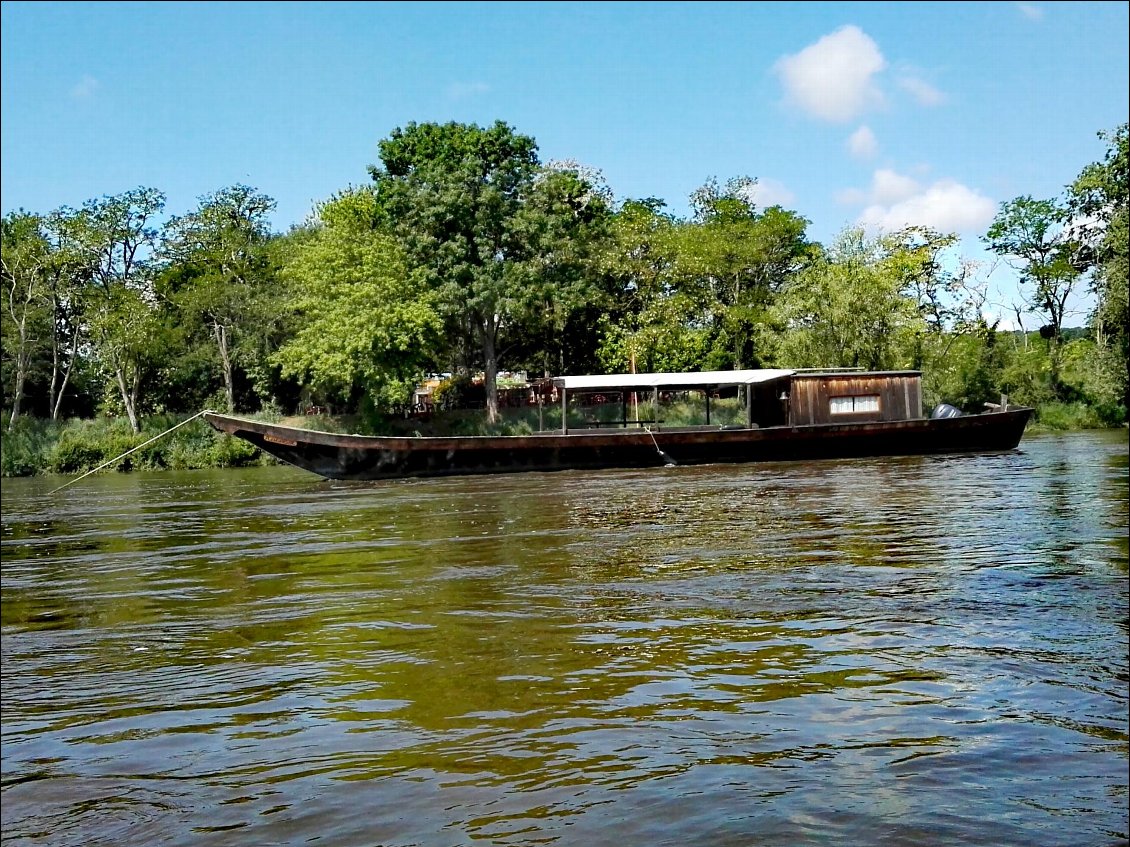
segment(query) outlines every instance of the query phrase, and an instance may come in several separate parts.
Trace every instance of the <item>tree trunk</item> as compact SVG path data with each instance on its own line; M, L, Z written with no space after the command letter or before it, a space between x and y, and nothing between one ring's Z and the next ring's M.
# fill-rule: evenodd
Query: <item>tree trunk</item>
M27 372L27 365L30 358L27 324L29 306L32 300L30 285L18 314L14 296L14 288L8 294L8 310L18 329L18 348L15 355L16 363L16 371L13 392L12 410L8 428L9 433L14 430L15 421L19 414Z
M59 386L57 395L53 398L51 420L58 420L60 415L62 402L65 396L65 391L77 357L77 350L80 338L79 334L76 330L73 335L70 354L65 368L63 371L63 377L62 382Z
M228 347L228 336L225 328L222 324L215 322L213 327L221 358L225 390L227 397L227 410L230 414L235 412L234 391L233 370Z
M21 348L16 355L17 363L11 413L8 429L9 433L14 430L15 422L19 414L26 378L26 365L28 357L25 345L21 339Z
M124 367L116 362L115 367L115 375L125 410L132 430L135 434L140 432L140 425L136 410L136 397L137 389L136 380L132 390L127 384Z
M482 338L482 348L485 369L484 384L486 395L486 407L488 423L493 424L497 423L499 419L499 409L497 383L497 373L496 328L488 324L481 328Z
M49 386L49 408L52 420L54 421L58 404L56 391L58 384L60 369L59 335L57 313L57 303L53 319L52 339L51 343L52 353L52 371Z

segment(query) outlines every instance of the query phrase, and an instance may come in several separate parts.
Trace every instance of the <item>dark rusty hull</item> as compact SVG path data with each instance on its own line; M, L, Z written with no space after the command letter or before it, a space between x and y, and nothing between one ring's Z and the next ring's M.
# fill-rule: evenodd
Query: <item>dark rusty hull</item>
M547 433L526 436L424 437L380 437L336 434L293 428L210 413L203 416L216 429L246 440L279 459L329 479L354 480L545 471L659 467L665 464L664 454L678 464L735 463L998 451L1016 449L1032 410L1027 408L954 418L752 429L695 428L660 430L652 433L636 430Z

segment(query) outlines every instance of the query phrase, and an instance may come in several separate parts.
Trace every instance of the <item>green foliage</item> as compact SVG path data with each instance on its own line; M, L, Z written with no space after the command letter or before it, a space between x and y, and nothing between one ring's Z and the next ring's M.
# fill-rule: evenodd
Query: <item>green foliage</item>
M1039 429L1058 431L1107 428L1111 425L1097 409L1082 402L1067 403L1052 401L1039 406L1035 418L1035 426Z
M7 214L0 223L0 260L3 284L3 307L0 311L0 336L3 340L3 384L5 397L10 398L11 412L9 428L13 426L20 409L36 355L42 353L45 339L50 337L51 316L49 290L51 254L41 217L20 211Z
M222 377L227 411L236 410L236 369L250 367L266 345L262 342L271 325L270 316L278 307L270 299L273 278L268 241L267 217L275 207L275 201L249 187L237 184L201 198L199 208L185 216L172 218L165 226L162 252L169 264L163 279L163 292L178 309L187 334L198 345L206 345L215 351L213 368Z
M7 477L35 475L41 473L80 474L94 469L170 429L182 420L184 416L160 415L144 419L141 433L134 433L128 422L121 418L74 419L63 422L21 417L13 430L2 434L2 456L0 474ZM202 421L195 421L108 466L107 471L175 469L179 470L254 465L275 462L246 441L215 431Z
M48 458L48 470L53 473L70 474L85 472L117 457L142 443L144 439L134 434L126 422L119 419L98 419L89 421L75 421L61 430ZM113 467L117 470L128 470L135 466L136 458L128 457Z
M420 273L410 271L402 250L390 236L370 229L357 228L356 217L335 215L336 205L330 203L328 223L297 249L282 272L290 290L296 330L272 357L284 376L294 376L323 398L345 402L358 391L382 404L403 402L428 361L440 329L434 294L425 287ZM350 195L338 202L357 205Z
M670 370L711 369L758 366L767 354L760 348L758 327L783 284L808 260L811 248L805 238L806 220L776 206L759 212L751 199L755 180L744 178L729 180L723 188L712 179L691 197L697 214L693 221L674 221L656 200L626 202L611 224L611 239L602 264L620 307L605 317L600 359L606 368L617 370Z
M1024 294L1028 311L1033 312L1044 321L1043 335L1048 351L1048 378L1050 392L1059 399L1063 399L1063 387L1060 377L1062 336L1069 298L1077 286L1087 266L1087 252L1077 233L1069 224L1069 210L1054 200L1036 200L1028 195L1003 203L984 240L991 250L1014 263L1029 290Z
M370 166L378 200L412 265L422 271L444 321L452 359L477 346L485 377L488 418L498 419L497 377L499 346L532 321L560 328L579 300L588 243L607 210L602 197L577 169L541 169L534 140L499 121L489 128L451 122L446 124L410 124L379 143L382 167Z
M9 477L34 475L47 467L49 455L53 447L58 426L50 422L28 417L15 418L13 425L0 431L0 476Z
M691 196L696 219L676 227L674 266L676 288L691 298L711 337L711 350L702 366L713 369L759 366L763 356L757 345L757 327L776 294L806 262L811 250L805 236L807 220L776 205L759 212L752 199L757 180L746 177L729 180L723 188L712 179Z
M90 281L83 293L83 316L95 356L117 394L134 431L139 431L139 402L142 383L146 375L169 349L161 331L167 326L158 314L153 286L154 257L158 236L150 221L164 209L165 195L156 189L140 188L118 195L89 201L78 211L63 210L55 216L61 252Z
M982 323L981 327L972 327L960 332L926 334L921 340L920 354L924 362L923 381L923 404L925 409L931 409L939 403L950 403L968 413L978 413L984 410L984 403L999 402L999 395L1004 388L1002 375L1006 360L1006 346L995 331Z
M560 410L500 409L495 401L499 369L563 373L696 370L762 366L908 368L923 370L926 406L948 401L974 413L1006 392L1013 402L1045 407L1047 421L1124 423L1130 398L1130 310L1127 303L1128 202L1127 127L1099 135L1109 144L1104 158L1083 168L1063 202L1022 197L1004 204L984 240L1021 272L1020 307L1040 315L1042 334L1003 333L983 319L986 286L974 264L945 257L957 236L917 227L872 240L850 231L826 248L807 242L805 218L781 207L757 208L755 179L708 180L691 198L692 216L680 220L658 199L627 200L618 207L598 170L569 161L541 164L534 139L498 124L410 124L382 141L371 185L339 191L317 206L315 217L284 235L271 235L266 221L275 201L247 186L234 185L200 198L196 208L157 227L165 195L146 187L43 214L14 212L3 219L4 308L0 309L0 374L6 418L2 473L95 467L203 407L270 408L275 416L319 405L335 414L315 425L373 432L421 427L396 411L424 372L486 373L486 384L443 387L438 396L487 410L453 414L451 423L430 425L458 432L526 432L551 423ZM126 458L122 467L209 467L262 461L254 449L194 424ZM1086 330L1063 327L1067 297L1088 275L1099 303ZM100 413L100 420L53 425L27 418ZM662 413L680 420L692 407Z
M1071 209L1085 223L1081 238L1094 252L1095 271L1092 283L1098 301L1093 318L1099 350L1098 367L1112 392L1119 395L1122 407L1130 406L1130 380L1127 368L1130 361L1130 237L1130 154L1128 150L1128 126L1125 122L1113 132L1099 134L1109 145L1103 160L1086 166L1070 188Z
M769 311L768 333L763 344L773 351L773 360L782 367L856 367L872 370L904 369L912 364L916 341L926 329L916 302L903 291L904 281L898 262L892 263L888 244L867 239L859 229L844 232L830 251L797 274Z

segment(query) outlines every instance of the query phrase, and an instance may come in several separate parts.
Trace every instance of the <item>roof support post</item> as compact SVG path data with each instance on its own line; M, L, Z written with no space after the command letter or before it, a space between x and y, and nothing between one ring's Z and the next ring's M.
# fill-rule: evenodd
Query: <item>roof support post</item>
M706 425L710 425L710 388L704 388L705 407L706 421Z
M743 389L745 394L746 428L752 428L753 422L753 411L752 398L753 388L752 384L746 384Z
M659 419L659 390L658 386L654 386L652 391L653 411L654 423L658 429Z
M561 427L562 435L567 434L568 430L567 421L567 389L562 385L561 392L561 413L562 411Z

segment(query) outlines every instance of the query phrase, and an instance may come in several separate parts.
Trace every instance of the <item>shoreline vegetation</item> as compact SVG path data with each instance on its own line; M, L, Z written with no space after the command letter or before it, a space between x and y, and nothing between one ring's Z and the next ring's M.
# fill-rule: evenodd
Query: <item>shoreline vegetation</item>
M156 437L192 417L188 415L152 415L141 420L141 432L134 433L128 420L119 416L55 421L25 417L17 419L14 429L0 433L0 476L6 478L52 474L69 475L86 473ZM264 420L301 428L372 435L522 435L539 431L538 408L504 409L500 422L488 424L484 410L448 411L427 419L378 417L366 418L356 415L285 415L265 412L244 415L251 420ZM272 465L280 462L244 441L214 430L201 419L163 437L106 468L106 472L216 469ZM1102 418L1095 409L1081 402L1044 404L1038 407L1025 435L1051 432L1127 428ZM667 426L702 423L694 404L678 403L663 409ZM570 411L570 426L582 427L595 415L598 420L619 418L620 406ZM548 407L541 410L541 426L548 430L560 427L560 410ZM724 401L713 406L711 419L724 422L729 411L738 416L737 405L730 411Z
M133 449L121 469L232 467L265 461L252 447L218 435L189 417L207 408L279 421L286 412L327 411L332 417L293 422L366 434L524 433L553 428L557 410L513 407L514 390L555 375L819 368L921 372L926 410L944 401L974 415L1001 397L1037 410L1037 426L1057 430L1124 425L1130 405L1130 258L1130 125L1097 134L1107 150L1056 197L1006 199L983 234L948 232L908 221L895 231L873 231L856 222L826 242L813 240L802 211L757 203L756 176L710 177L690 195L690 214L674 214L660 197L617 197L599 169L570 159L541 161L536 140L499 121L492 125L411 123L382 139L367 183L347 187L313 206L309 219L281 234L270 227L275 200L251 186L234 184L200 197L198 207L170 216L163 191L145 186L46 212L15 210L0 218L0 401L4 476L82 473ZM994 258L985 263L960 255L975 236ZM446 410L430 420L403 416L423 409ZM147 445L179 422L186 426Z

